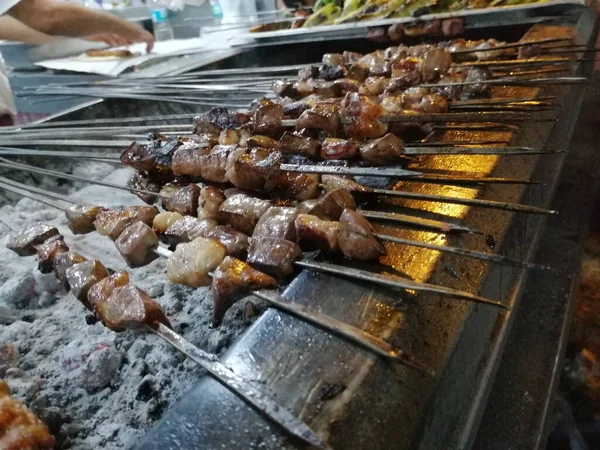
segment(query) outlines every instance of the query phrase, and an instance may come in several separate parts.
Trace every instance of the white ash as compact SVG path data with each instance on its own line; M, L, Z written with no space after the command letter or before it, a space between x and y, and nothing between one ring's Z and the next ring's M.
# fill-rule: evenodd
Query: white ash
M22 258L5 248L10 230L0 222L0 377L5 378L16 396L35 411L49 426L57 438L57 449L95 450L99 448L112 449L130 449L170 406L194 384L203 373L198 367L156 336L137 332L112 333L100 324L87 325L85 319L87 311L72 295L63 291L52 275L43 275L38 271L35 257ZM213 353L222 353L254 319L245 316L245 301L238 302L228 313L222 325L216 329L209 328L212 303L209 289L191 289L169 283L165 275L165 260L159 259L146 267L129 271L133 281L161 303L173 325L174 329L200 348ZM95 234L74 236L69 231L62 212L28 199L23 199L17 203L0 207L0 217L19 228L40 220L58 226L70 248L89 258L96 258L114 270L128 270L110 239ZM37 179L47 190L67 192L74 200L111 207L142 202L129 192L79 183L68 186L48 178ZM73 172L80 176L123 184L131 174L131 170L100 163L87 163L74 166Z

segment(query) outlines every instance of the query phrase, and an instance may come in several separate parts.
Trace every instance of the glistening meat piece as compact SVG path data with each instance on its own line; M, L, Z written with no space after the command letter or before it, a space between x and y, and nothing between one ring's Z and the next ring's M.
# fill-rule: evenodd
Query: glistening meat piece
M376 96L382 94L387 87L389 83L389 79L385 77L371 76L364 80L358 91L361 95L372 96Z
M199 199L201 188L197 185L192 183L185 187L181 188L174 193L169 199L165 201L165 209L171 211L180 213L182 215L197 215Z
M139 171L146 172L154 171L155 168L156 158L154 154L155 148L155 143L151 142L146 144L141 144L134 142L123 151L120 157L121 162L124 164L132 167Z
M342 188L328 191L319 201L323 209L325 216L332 220L338 220L345 209L356 210L356 205L353 195L346 189Z
M154 231L149 226L142 222L136 222L124 229L115 242L115 246L129 267L133 268L145 266L158 257L154 251L159 246L159 241Z
M322 59L322 63L328 65L343 65L345 64L345 60L343 54L335 53L327 53L323 55Z
M137 170L128 180L126 183L126 187L148 191L158 193L161 189L161 184L153 179L148 175ZM133 191L136 196L146 203L150 205L155 204L157 197L153 195L141 193Z
M336 80L335 80L334 84L339 86L340 91L340 95L344 95L349 92L359 92L361 84L358 80L354 80L349 78L341 78Z
M270 105L261 105L255 110L252 117L253 119L253 130L255 134L264 135L279 135L282 129L283 111L283 106L278 104L272 104Z
M209 148L186 144L177 149L174 153L171 166L172 170L175 175L180 175L201 176L202 164L202 157L206 154L210 152Z
M312 158L316 158L319 154L320 146L321 146L319 141L310 137L305 137L289 132L285 132L280 139L277 147L280 152L286 154L300 154Z
M345 177L334 175L321 175L321 182L325 190L329 192L338 189L345 189L352 192L368 192L372 191L372 188L358 184L353 179Z
M447 73L448 70L452 64L452 57L450 53L444 49L433 47L424 55L421 67L421 71L424 81L432 81L441 74Z
M119 271L105 278L92 286L89 290L87 296L88 303L93 311L96 311L97 307L101 302L106 300L113 292L116 289L126 286L130 281L128 272L124 271Z
M234 160L227 172L227 177L232 184L238 188L249 190L263 190L266 180L275 175L279 172L279 166L283 157L279 151L273 151L260 148L254 148L248 153L243 154Z
M295 243L284 239L276 238L258 238L252 240L248 254L247 263L259 270L279 279L285 278L292 274L294 270L294 262L303 255L299 246Z
M64 238L60 235L51 237L37 248L38 266L38 270L43 273L51 273L54 269L54 262L57 254L61 253L65 253L69 251L69 248L64 241Z
M21 256L31 256L37 254L36 246L42 244L51 237L59 235L58 229L52 226L42 223L38 223L11 235L11 236L6 247Z
M334 221L322 220L316 216L304 214L299 214L295 220L295 224L297 235L297 241L302 249L307 250L319 250L335 252L338 251L338 239L341 227L338 221Z
M198 287L210 285L210 279L209 274L221 264L226 255L226 248L220 243L215 240L199 237L188 243L183 243L178 246L169 258L167 264L167 276L170 281L177 284L182 284L191 287Z
M170 225L184 217L180 213L174 212L166 211L168 212L160 213L154 217L152 226L153 230L158 233L162 233L166 232Z
M240 296L254 290L274 287L276 284L276 280L270 276L254 269L244 262L232 257L227 256L215 271L213 275L211 289L213 304L212 326L218 326L221 322L226 312Z
M349 259L364 260L373 260L385 255L386 253L385 247L373 236L373 228L369 222L358 212L346 209L342 214L340 218L340 231L338 241L340 250L345 257Z
M201 189L200 194L198 208L198 218L210 220L219 220L219 209L221 205L226 199L222 191L212 186L206 186Z
M386 133L388 129L387 124L380 121L379 118L385 114L385 110L380 105L367 100L356 93L348 93L345 97L342 104L342 112L346 119L350 119L351 123L343 127L347 136L354 139L361 140L380 137Z
M469 71L465 81L469 83L473 82L477 83L482 81L486 81L492 79L492 75L487 68L472 67ZM462 91L471 94L485 94L489 89L490 85L483 83L481 84L465 85Z
M55 439L50 433L48 427L25 406L17 400L12 397L8 385L4 380L0 380L0 448L6 450L53 450L55 443Z
M285 80L277 80L272 83L272 89L275 94L279 97L295 97L297 94L297 92L293 85L295 83Z
M130 206L112 210L102 210L98 212L94 221L94 225L99 234L110 237L113 241L116 240L124 229L135 221L140 221L151 226L155 217L159 212L157 208L152 206Z
M340 126L339 107L335 105L327 104L317 104L310 109L303 112L296 121L295 128L298 131L307 128L321 131L325 133L326 135L334 137L338 135Z
M189 242L198 237L206 236L206 234L218 224L213 220L200 219L190 216L185 216L179 220L172 222L162 236L167 243L171 246L174 246L182 242Z
M341 95L341 87L339 84L332 81L328 81L312 80L312 87L314 94L327 98L338 97Z
M216 240L226 247L227 253L229 255L242 257L246 255L249 247L249 237L245 234L229 226L219 225L209 230L204 237Z
M79 205L71 205L65 210L65 214L68 221L68 225L73 234L85 234L95 231L94 222L97 215L103 208L99 206Z
M197 116L194 120L194 133L198 135L204 133L214 134L218 135L223 129L232 129L237 128L249 121L249 117L245 114L234 112L230 112L227 108L221 107L214 107L207 113Z
M266 182L264 187L266 191L276 193L280 198L289 199L296 199L302 201L318 197L319 193L319 178L317 174L308 174L280 171L277 176L271 178Z
M361 159L376 165L383 165L398 162L403 157L404 143L401 139L393 134L389 133L382 137L368 142L362 145L359 150L360 150Z
M355 141L336 138L327 138L323 140L320 153L321 158L328 160L351 159L357 155L359 146Z
M276 149L278 145L278 141L270 137L261 135L252 135L247 141L247 148L262 148L268 150Z
M302 214L315 216L323 220L329 220L329 218L326 214L322 203L320 199L313 199L301 202L297 207L298 213Z
M253 238L260 238L265 237L285 239L291 241L296 241L295 219L298 215L297 209L292 207L270 207L260 218L257 223L252 236Z
M89 289L98 282L109 276L108 270L106 268L99 260L88 260L80 263L75 264L67 269L65 277L72 293L79 301L83 303L85 307L91 310L87 297Z
M65 289L69 290L70 288L66 277L66 273L67 269L68 269L76 264L81 263L87 261L87 259L81 255L75 252L67 252L65 253L57 253L54 258L54 272L55 276L61 283Z
M218 145L238 145L240 138L239 133L235 130L231 129L226 129L221 131L218 138Z
M226 199L221 205L219 209L220 218L222 222L248 235L251 235L259 218L262 216L271 205L268 201L241 194L238 194Z

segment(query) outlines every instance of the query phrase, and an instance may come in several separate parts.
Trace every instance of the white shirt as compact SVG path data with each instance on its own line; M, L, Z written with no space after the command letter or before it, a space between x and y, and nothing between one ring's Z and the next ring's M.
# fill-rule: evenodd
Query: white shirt
M6 72L6 69L1 54L0 55L0 115L7 113L15 115L16 111L14 100ZM0 15L5 14L10 9L17 4L21 0L0 0Z

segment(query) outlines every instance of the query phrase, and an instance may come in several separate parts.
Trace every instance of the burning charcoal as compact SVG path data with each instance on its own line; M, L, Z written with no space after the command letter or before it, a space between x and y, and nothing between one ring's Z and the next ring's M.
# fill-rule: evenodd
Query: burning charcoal
M331 220L338 220L345 209L356 210L356 204L353 196L347 189L337 189L327 192L320 200L325 215Z
M161 184L157 182L152 180L150 176L138 171L136 171L128 180L126 183L126 187L137 189L149 191L158 193L161 189ZM150 205L154 204L158 198L153 195L140 193L134 191L133 193L139 198L146 203Z
M197 215L198 209L198 204L200 193L200 187L195 184L189 184L189 185L176 191L166 202L166 209L170 211L177 212L183 215Z
M221 322L226 312L239 297L253 290L275 287L276 283L275 279L254 269L241 260L227 256L215 271L213 276L211 289L213 304L212 326L218 326Z
M212 186L202 187L200 193L198 211L198 218L210 220L219 220L219 209L221 205L226 199L226 198L222 191Z
M204 237L216 240L226 247L227 253L229 255L242 257L246 255L249 245L249 237L245 234L232 228L233 227L220 225L209 230Z
M97 306L96 313L101 319L103 324L112 331L119 332L129 329L146 326L155 326L158 322L170 328L171 326L165 314L160 305L145 292L134 285L130 283L123 287L116 288L108 298L100 302Z
M305 137L289 132L285 132L280 139L278 143L278 150L285 154L301 154L311 158L316 158L319 153L320 147L321 145L319 141L310 137Z
M273 92L279 97L296 97L298 93L293 86L293 83L286 80L277 80L273 82L272 87Z
M113 241L116 240L123 230L135 221L141 221L147 225L151 226L155 217L158 213L158 208L150 206L131 206L121 208L114 210L103 210L99 211L94 221L94 225L99 234L110 237Z
M403 157L404 142L398 137L390 133L378 139L373 140L362 145L359 150L360 150L361 159L373 164L382 165L398 162Z
M341 214L340 223L341 228L338 240L340 249L343 255L349 259L364 260L371 260L386 255L385 247L381 243L377 241L373 235L373 228L369 222L358 212L347 209Z
M154 231L149 226L142 222L136 222L124 229L115 242L117 249L129 267L133 268L145 266L158 257L153 251L158 247L159 243L158 239Z
M216 221L212 220L199 219L191 216L186 216L172 223L163 234L163 238L170 246L174 246L182 242L189 242L198 237L205 236L210 230L216 226Z
M161 213L155 216L152 226L153 230L158 233L164 233L168 229L170 225L184 217L180 213L174 212L166 211L168 212Z
M277 135L281 132L283 116L283 106L276 104L271 105L264 105L259 107L253 114L253 130L255 134L266 135Z
M358 152L359 144L351 140L335 138L327 138L323 140L320 153L321 158L328 160L335 159L333 160L344 159L351 159L355 157Z
M298 215L297 209L290 207L270 207L260 218L257 223L252 236L254 238L268 237L284 239L295 242L296 240L295 220Z
M302 201L318 197L319 193L319 178L317 174L308 174L288 172L280 172L277 176L270 179L265 185L266 192L274 192L280 197L284 199L294 199Z
M263 272L280 279L286 278L294 272L294 262L303 255L299 246L295 243L284 239L274 238L258 238L252 240L248 254L247 263Z
M95 284L109 276L108 270L106 268L99 260L88 260L83 262L75 264L66 270L66 279L71 291L76 298L83 303L85 307L91 310L91 307L88 302L87 297L89 289Z
M72 252L60 253L60 252L55 255L54 260L54 272L55 276L62 284L67 290L70 289L66 276L66 271L71 267L77 264L87 261L87 259L78 253Z
M222 262L226 255L226 248L216 240L199 237L188 243L180 244L169 258L167 264L167 277L171 282L192 287L208 286L211 283L209 273L218 267Z
M98 305L103 301L104 301L117 289L125 286L130 282L129 275L126 271L119 271L103 279L91 287L88 292L87 297L88 303L93 311L96 311Z
M321 250L334 252L338 251L338 239L341 227L339 222L333 221L322 220L315 216L303 214L299 214L295 221L295 225L298 237L298 243L303 250Z
M335 105L319 104L306 111L296 120L295 126L297 131L304 129L304 128L321 130L326 134L334 137L338 135L340 126L340 120L338 107Z
M95 231L94 221L98 213L104 209L99 206L77 205L71 205L65 210L65 214L68 221L68 225L73 234L86 234Z
M59 235L58 229L49 225L40 223L28 227L15 234L12 234L6 247L21 256L31 256L36 254L36 246L42 244L51 237Z
M47 240L37 248L38 266L38 270L43 273L51 273L54 269L54 263L56 255L60 253L65 253L69 251L69 248L64 241L64 238L60 235L56 235Z
M248 235L251 235L259 218L262 216L271 205L268 201L242 194L238 194L228 198L222 204L219 209L219 214L223 223L227 224L240 231Z
M298 118L305 110L309 108L309 105L302 101L296 101L283 106L283 112L285 116L289 118L294 119Z

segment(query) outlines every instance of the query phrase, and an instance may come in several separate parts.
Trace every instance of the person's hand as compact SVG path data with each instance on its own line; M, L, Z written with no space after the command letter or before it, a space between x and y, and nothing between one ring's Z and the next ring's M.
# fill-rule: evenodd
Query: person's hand
M126 39L117 34L111 33L106 33L100 34L85 37L85 39L94 42L102 42L106 43L110 47L117 47L130 45L134 43Z
M131 27L127 27L127 29L123 29L120 33L104 33L86 37L87 40L98 42L105 42L110 47L114 47L125 46L140 42L146 42L146 50L149 54L153 47L155 39L153 35L138 25L131 24Z

